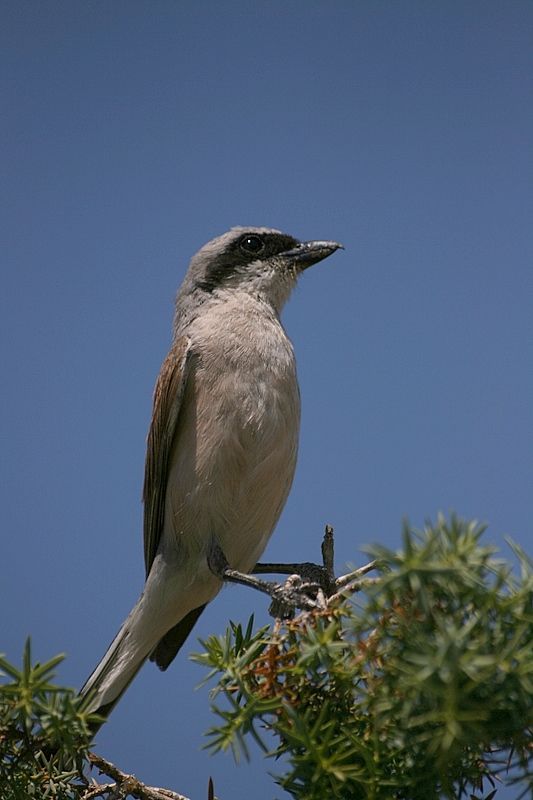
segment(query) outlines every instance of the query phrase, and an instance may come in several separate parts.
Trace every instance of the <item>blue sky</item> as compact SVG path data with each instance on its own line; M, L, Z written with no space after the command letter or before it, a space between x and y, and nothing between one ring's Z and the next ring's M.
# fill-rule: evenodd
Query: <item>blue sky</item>
M300 456L293 492L264 558L277 561L316 560L325 523L335 526L337 568L364 561L359 546L376 541L399 548L402 517L419 526L442 510L491 523L485 538L503 547L506 533L533 552L532 419L532 58L533 8L529 2L217 2L1 2L2 98L2 397L3 477L0 649L18 663L27 633L40 661L65 651L59 681L79 687L96 664L140 593L143 581L141 485L153 385L170 343L174 296L191 257L204 242L236 225L274 226L301 239L323 238L341 241L346 249L306 272L283 315L296 349L303 404ZM188 661L186 647L166 674L146 665L98 736L98 751L149 783L172 788L194 798L205 797L209 773L221 798L267 800L280 795L260 757L236 769L232 758L198 751L210 721L207 690L193 691L205 673ZM228 619L267 621L266 602L243 588L225 589L195 629L199 637L223 632Z

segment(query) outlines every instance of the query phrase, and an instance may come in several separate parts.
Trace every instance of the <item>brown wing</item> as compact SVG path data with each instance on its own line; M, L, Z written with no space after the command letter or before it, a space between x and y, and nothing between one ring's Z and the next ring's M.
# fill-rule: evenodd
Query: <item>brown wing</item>
M164 521L165 500L170 454L186 383L191 351L189 339L184 335L174 343L161 368L155 387L152 419L148 436L143 495L144 509L144 553L146 572L148 576L160 542Z

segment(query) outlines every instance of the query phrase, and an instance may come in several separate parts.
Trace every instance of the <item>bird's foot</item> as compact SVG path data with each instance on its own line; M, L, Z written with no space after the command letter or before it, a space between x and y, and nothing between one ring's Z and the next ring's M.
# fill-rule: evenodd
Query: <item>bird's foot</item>
M323 565L308 562L282 564L278 563L257 563L251 572L257 574L280 574L289 576L284 583L266 581L253 575L242 573L231 568L219 544L214 541L207 558L209 569L220 581L239 583L267 594L273 599L269 611L272 616L279 618L293 618L297 608L307 611L327 608L328 604L361 590L370 583L378 579L365 578L368 572L380 568L378 561L374 561L348 574L335 578L333 567L334 556L333 533L331 526L327 526L322 546Z
M272 616L286 618L293 617L296 609L311 610L317 607L316 596L321 587L319 583L304 579L299 574L285 573L290 577L282 584L277 582L267 581L231 568L219 544L214 541L208 554L207 561L210 570L219 580L244 585L267 594L273 599L269 610ZM265 572L280 572L277 570L257 570Z

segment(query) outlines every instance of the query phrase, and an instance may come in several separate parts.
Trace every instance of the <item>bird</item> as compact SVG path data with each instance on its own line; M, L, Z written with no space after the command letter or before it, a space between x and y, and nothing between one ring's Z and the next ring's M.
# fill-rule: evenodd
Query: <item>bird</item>
M297 458L300 418L300 396L293 346L280 320L281 311L302 272L343 246L333 241L301 241L277 230L263 227L236 227L207 243L193 257L176 297L172 344L156 382L151 423L147 439L144 484L144 554L146 581L141 595L103 657L80 691L86 710L106 719L148 658L164 671L170 665L208 603L216 597L223 585L208 557L215 546L233 569L247 574L260 558L276 526L292 485ZM101 722L92 726L95 733Z

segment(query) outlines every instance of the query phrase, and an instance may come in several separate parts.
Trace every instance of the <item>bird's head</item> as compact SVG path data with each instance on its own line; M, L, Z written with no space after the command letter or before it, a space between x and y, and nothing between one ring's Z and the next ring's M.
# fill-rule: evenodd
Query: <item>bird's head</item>
M330 255L343 245L329 241L317 241L301 242L295 238L274 229L250 227L235 227L230 231L212 240L202 247L191 260L190 266L176 299L178 313L189 317L205 303L223 301L238 292L246 292L259 297L271 305L279 315L299 275L305 269Z

